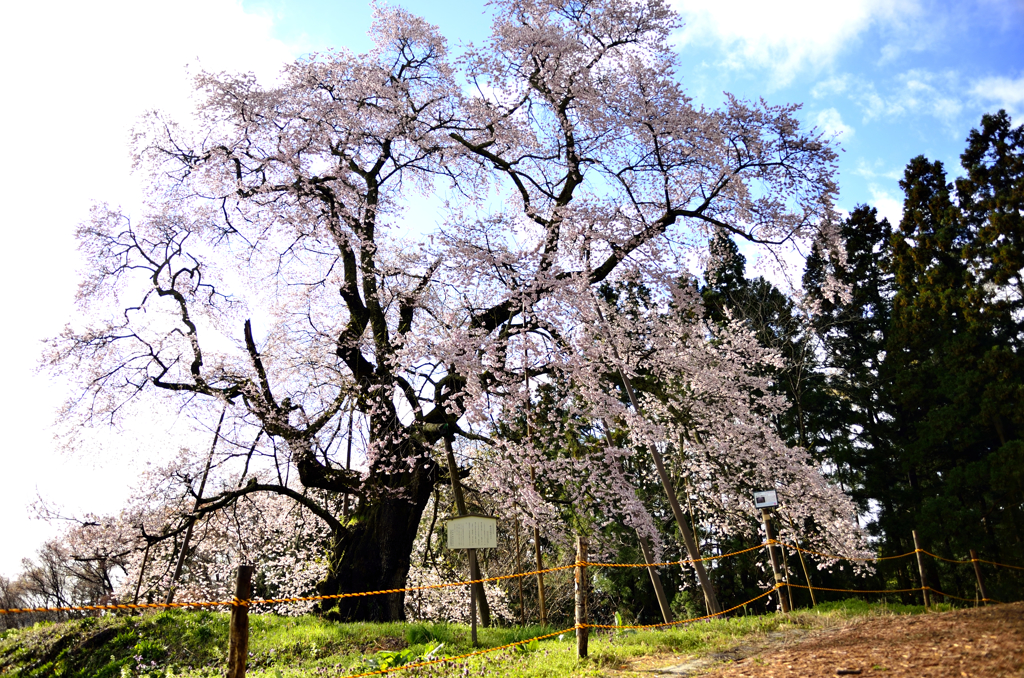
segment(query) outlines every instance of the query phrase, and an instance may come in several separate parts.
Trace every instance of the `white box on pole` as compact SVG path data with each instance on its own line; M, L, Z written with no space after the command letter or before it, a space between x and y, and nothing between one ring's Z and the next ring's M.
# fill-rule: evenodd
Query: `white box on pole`
M756 508L767 508L776 507L778 504L777 491L773 489L771 490L754 492L754 502Z
M450 519L447 523L448 543L448 549L466 549L497 548L496 525L496 518L485 516L469 515Z

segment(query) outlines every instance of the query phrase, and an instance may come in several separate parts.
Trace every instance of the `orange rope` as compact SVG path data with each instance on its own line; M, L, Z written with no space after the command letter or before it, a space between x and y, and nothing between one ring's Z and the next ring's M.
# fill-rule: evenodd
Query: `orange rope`
M159 603L92 605L79 606L0 609L0 614L10 614L40 612L99 611L234 606L242 605L248 606L317 601L390 594L448 588L532 576L575 568L579 566L592 567L633 568L666 567L727 558L763 548L764 543L738 551L696 559L654 563L604 563L586 562L560 566L530 572L496 576L466 581L373 591L344 593L318 596L224 601L202 601ZM937 559L956 564L982 563L1024 571L1023 567L979 559L962 560L951 560L921 549L895 556L868 558L857 558L819 552L775 540L768 540L768 545L773 544L805 553L838 560L879 561L906 557L920 552ZM834 589L788 584L794 586L818 590L863 593L876 593L918 591L922 588L883 591L876 590ZM661 624L648 627L666 626Z
M635 629L647 629L671 626L709 619L728 613L767 596L779 589L782 585L778 585L745 602L720 612L684 620L658 624L640 625L604 625L590 624L580 625L588 628L611 629L622 629L626 628Z
M645 563L584 563L584 565L599 567L621 567L625 568L634 567L663 567L677 565L690 564L727 558L763 548L765 544L760 544L749 548L725 554L704 557L696 559L690 559L647 564Z
M423 590L447 588L541 574L575 568L576 564L553 567L534 572L497 576L468 581L364 592L355 592L316 596L269 599L259 599L223 601L188 602L94 605L46 608L0 609L0 614L36 612L55 612L147 609L227 606L243 606L325 600L390 594Z
M921 552L939 560L955 564L968 564L976 562L984 563L999 567L1003 567L1020 570L1024 570L1024 567L1005 564L975 558L963 560L955 560L943 557L929 552L921 548Z
M779 587L775 587L750 600L721 612L666 624L642 625L623 625L617 626L589 624L578 624L563 630L493 648L486 649L451 657L446 657L424 662L411 663L398 667L347 675L342 678L362 678L373 675L378 675L435 664L454 661L497 651L560 635L581 628L612 629L647 629L682 624L707 619L730 612L773 593Z
M770 543L778 545L808 554L816 555L832 559L841 560L870 561L878 561L902 558L913 555L917 552L913 551L907 553L893 556L883 556L867 558L854 557L850 556L843 556L806 549L798 546L775 540L770 540Z
M771 540L769 542L804 553L811 554L833 559L842 560L873 561L878 561L902 558L914 555L919 552L939 560L955 564L968 564L976 562L988 564L998 567L1002 567L1019 570L1024 570L1022 566L1011 565L982 559L976 559L957 560L946 558L922 549L917 549L900 555L868 558L860 558L820 552L802 548L797 545L789 544L785 542Z
M791 583L787 583L786 585L798 588L824 591L839 592L862 593L894 593L915 592L923 590L923 587L904 589L871 590L849 589L829 588L823 587L802 585Z

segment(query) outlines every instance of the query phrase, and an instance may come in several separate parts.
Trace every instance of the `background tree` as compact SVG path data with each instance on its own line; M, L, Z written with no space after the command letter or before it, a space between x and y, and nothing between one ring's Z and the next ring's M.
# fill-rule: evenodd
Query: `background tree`
M1023 556L1017 531L1024 486L1017 472L1022 398L1021 329L1019 273L1019 238L1022 153L1021 128L1013 129L1005 113L983 117L980 128L971 132L962 161L966 175L950 185L942 164L919 156L909 163L901 185L905 193L904 217L895 232L866 205L855 209L843 226L847 264L813 249L804 278L809 300L818 307L815 324L825 350L828 408L819 419L825 434L817 452L850 490L885 556L913 551L911 530L916 529L928 548L950 558L968 558L971 548L1003 562L1017 562ZM961 596L975 595L969 573L940 563L930 566L931 585ZM880 565L880 585L891 582L904 589L915 577L911 564L892 561ZM828 271L850 286L850 299L829 300L820 282ZM1002 594L1012 597L1012 576L1001 570Z

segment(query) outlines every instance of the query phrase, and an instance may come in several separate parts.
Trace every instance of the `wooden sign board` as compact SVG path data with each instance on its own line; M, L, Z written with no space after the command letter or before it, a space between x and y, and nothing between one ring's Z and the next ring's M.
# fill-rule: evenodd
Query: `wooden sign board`
M496 529L496 518L484 516L470 515L451 519L447 522L448 548L453 549L463 549L496 548L497 544Z
M756 508L767 508L776 507L778 504L777 492L773 488L773 490L754 492L754 502Z

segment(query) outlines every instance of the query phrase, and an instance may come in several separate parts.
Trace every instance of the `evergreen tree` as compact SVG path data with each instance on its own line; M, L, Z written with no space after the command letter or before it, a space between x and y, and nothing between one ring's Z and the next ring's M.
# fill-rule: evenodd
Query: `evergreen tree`
M1004 143L1011 134L1006 116L985 116L982 131L973 131L963 158L968 177L958 183L958 206L941 164L918 157L911 161L901 185L906 193L904 217L893 241L893 268L897 285L886 359L902 424L894 436L901 448L901 468L910 486L904 511L930 547L949 557L965 557L972 548L1010 561L1022 559L1020 528L1022 502L1020 420L1022 407L1020 335L1019 314L1015 317L1019 285L1006 266L1020 257L1020 238L1014 239L1013 188L1012 177L1022 158L1018 129L1016 145ZM940 585L973 593L969 576L959 569L942 567Z
M706 285L701 290L708 320L714 323L725 322L729 317L742 320L749 326L762 346L778 351L785 363L781 369L769 368L774 393L788 398L789 407L783 415L774 417L777 434L790 444L810 449L816 446L817 428L813 421L820 410L823 379L817 368L814 346L808 333L806 316L798 312L792 299L763 277L747 279L745 269L746 261L731 238L720 230L711 244L712 261L705 272Z
M871 510L871 498L880 503L882 512L895 513L883 496L896 453L891 445L891 430L894 420L890 389L882 366L890 322L893 282L889 268L891 227L886 219L879 220L875 209L862 204L855 209L840 227L846 246L846 265L841 266L837 256L815 243L808 259L803 281L809 302L815 306L813 325L822 345L824 365L827 369L825 395L820 400L816 417L821 443L817 454L835 466L837 473L865 513ZM849 289L849 298L838 298L825 292L826 276L832 274Z

